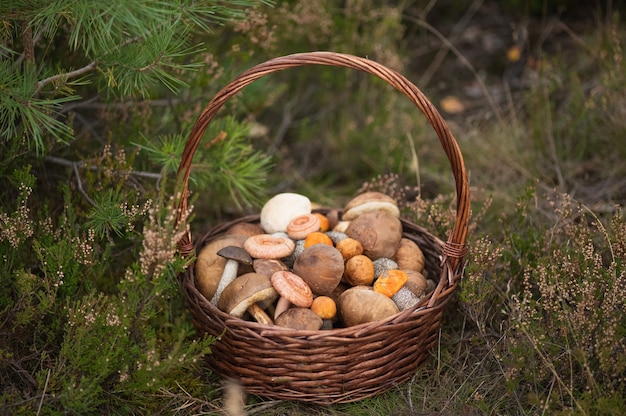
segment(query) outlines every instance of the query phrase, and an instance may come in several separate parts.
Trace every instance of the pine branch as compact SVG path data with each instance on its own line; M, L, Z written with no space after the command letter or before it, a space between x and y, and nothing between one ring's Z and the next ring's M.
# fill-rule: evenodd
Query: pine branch
M42 80L37 82L37 87L33 95L36 96L40 92L42 88L51 83L62 80L66 80L85 74L94 70L97 66L96 61L92 61L92 62L85 66L76 70L51 76Z
M24 59L29 63L34 65L35 63L34 43L32 29L30 25L26 22L25 27L23 34L24 52Z

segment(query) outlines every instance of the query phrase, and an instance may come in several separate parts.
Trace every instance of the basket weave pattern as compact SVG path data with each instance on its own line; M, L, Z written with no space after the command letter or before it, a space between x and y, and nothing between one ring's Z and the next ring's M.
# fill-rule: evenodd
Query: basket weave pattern
M310 52L279 57L258 65L241 74L216 94L199 116L187 141L179 169L184 187L178 210L180 218L187 207L188 182L193 156L209 123L226 101L250 83L273 72L304 65L324 65L346 67L366 72L384 80L408 97L431 123L449 160L454 177L457 195L456 221L446 243L418 225L402 220L403 236L416 242L425 254L427 274L438 282L435 290L414 306L394 316L378 321L345 328L315 331L294 330L251 322L230 316L216 308L196 289L193 265L180 278L181 287L190 307L194 324L199 332L221 337L207 358L208 365L223 376L238 379L249 393L276 399L294 400L322 404L356 401L389 390L411 378L420 364L426 359L437 338L443 309L460 280L464 261L469 218L469 187L463 159L456 141L442 117L420 90L402 75L375 62L350 55L327 52ZM216 226L195 243L196 251L237 222L259 222L258 215L244 217ZM182 255L194 254L194 244L188 233L178 244Z

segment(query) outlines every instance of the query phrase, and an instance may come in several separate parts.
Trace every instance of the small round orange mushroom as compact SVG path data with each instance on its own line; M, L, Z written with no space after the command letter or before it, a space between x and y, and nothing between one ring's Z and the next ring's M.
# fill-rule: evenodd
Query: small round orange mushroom
M305 249L316 244L325 244L330 246L334 246L332 240L325 233L317 231L319 232L313 232L306 236L304 246Z
M357 240L349 237L337 242L336 247L341 253L345 262L352 257L363 254L363 245Z
M317 296L313 301L310 307L310 309L323 319L331 319L335 318L337 311L337 307L335 301L331 298L327 296Z
M404 286L408 279L407 275L404 271L396 269L392 269L384 272L374 283L373 287L374 291L385 295L390 298Z
M367 286L371 285L374 280L374 270L375 272L373 261L365 255L360 254L352 257L347 261L345 265L344 278L346 282L353 286L365 285Z
M314 215L318 217L320 221L320 230L321 232L325 232L329 230L330 228L330 222L328 218L324 215L318 212L314 213Z

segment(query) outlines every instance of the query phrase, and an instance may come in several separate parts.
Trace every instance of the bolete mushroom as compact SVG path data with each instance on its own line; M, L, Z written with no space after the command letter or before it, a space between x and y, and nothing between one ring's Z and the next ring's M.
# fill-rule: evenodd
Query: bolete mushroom
M345 232L348 236L357 240L362 244L364 250L364 254L374 260L381 257L386 257L391 258L396 252L399 246L402 235L402 225L398 217L384 210L376 210L363 213L351 221Z
M351 200L345 205L342 220L349 221L353 220L362 214L370 211L383 210L388 212L398 218L400 214L399 209L395 200L387 195L379 192L370 191L359 194Z
M272 275L277 271L284 270L288 270L287 265L281 261L277 259L253 259L253 268L256 273L263 274L271 278Z
M298 330L319 330L323 324L323 320L309 308L298 307L294 307L289 309L276 318L275 325Z
M251 314L257 322L271 324L272 320L265 314L261 308L255 305L261 303L273 302L278 296L278 294L272 285L269 277L261 274L252 272L239 276L228 285L224 290L217 304L219 309L235 317L242 318L246 311Z
M367 287L359 286L355 286L343 292L338 301L338 311L342 321L347 327L375 321L391 316L399 312L397 305L389 298L384 295L374 291Z
M264 231L259 224L254 223L240 222L242 223L237 223L228 228L225 234L228 235L241 235L250 236L264 233Z
M215 292L210 302L216 306L224 289L237 277L239 266L241 264L252 265L252 258L242 247L234 246L226 246L218 251L217 254L227 260Z
M334 290L341 280L344 270L344 263L341 254L335 247L324 244L316 244L305 249L297 258L293 266L293 272L302 278L311 288L316 295L329 295Z
M196 287L208 301L213 297L223 272L227 260L216 253L225 246L242 246L247 237L243 235L224 235L216 238L204 246L199 252L195 267L195 283Z
M407 238L402 238L393 259L397 264L399 269L406 270L414 270L421 273L424 268L424 254L418 245L414 241Z
M277 232L286 232L287 226L292 219L300 215L311 213L312 207L309 198L303 195L295 193L281 193L275 195L266 202L262 208L260 214L260 223L265 232L269 234Z
M408 279L406 283L405 282L405 287L415 294L416 296L420 297L424 296L427 292L428 283L426 279L423 274L414 270L404 270L407 275Z

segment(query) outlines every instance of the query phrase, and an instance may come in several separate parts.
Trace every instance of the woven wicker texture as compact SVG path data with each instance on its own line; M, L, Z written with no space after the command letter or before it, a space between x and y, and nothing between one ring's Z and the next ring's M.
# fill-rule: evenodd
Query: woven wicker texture
M207 364L221 375L239 380L249 393L271 398L326 404L355 401L387 391L410 379L419 365L428 358L430 350L436 341L444 307L460 280L465 256L469 217L469 187L462 154L446 123L432 104L417 87L400 74L376 62L355 56L330 52L310 52L279 57L260 64L242 73L217 93L200 114L186 143L179 170L184 187L179 206L179 220L187 207L188 183L193 156L210 122L227 100L254 81L273 72L306 65L323 65L345 67L363 71L382 79L408 97L430 122L449 160L455 180L457 202L455 224L446 243L418 225L402 220L404 236L416 242L425 254L427 274L438 282L435 290L412 308L380 321L326 331L301 331L266 325L235 318L217 309L196 289L193 265L180 278L181 287L190 307L194 323L199 332L221 337L207 358ZM237 222L258 222L258 216L247 216L215 227L194 243L197 250ZM194 245L190 232L180 240L179 249L186 256L194 253Z

